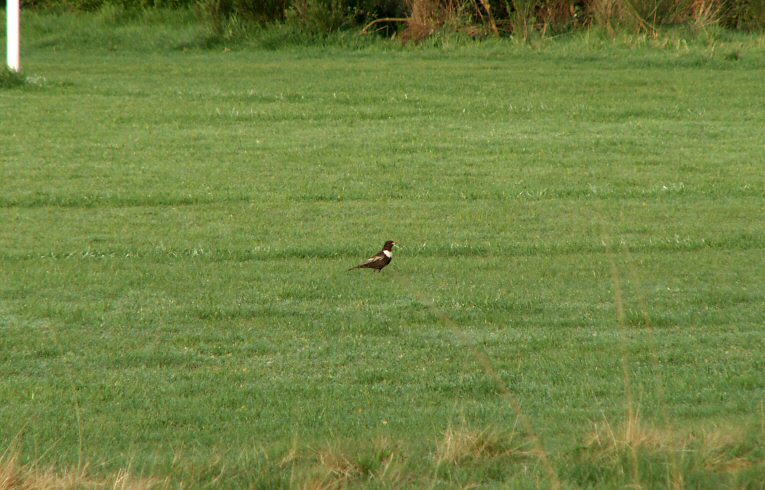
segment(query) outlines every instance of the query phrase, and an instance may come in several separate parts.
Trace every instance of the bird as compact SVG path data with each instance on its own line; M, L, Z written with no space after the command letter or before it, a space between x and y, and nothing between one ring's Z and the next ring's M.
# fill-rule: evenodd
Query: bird
M392 250L396 242L388 240L390 241L386 241L381 251L374 255L364 262L356 266L350 268L349 271L360 268L368 268L373 269L378 273L392 261L393 254Z

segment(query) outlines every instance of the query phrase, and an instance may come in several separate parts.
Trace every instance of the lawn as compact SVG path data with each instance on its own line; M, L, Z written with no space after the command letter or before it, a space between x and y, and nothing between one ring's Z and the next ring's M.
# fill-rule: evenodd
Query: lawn
M759 488L765 476L765 89L765 48L761 39L654 46L578 38L529 47L507 41L415 47L211 48L146 44L149 49L57 45L29 40L22 59L28 84L0 90L0 450L6 475L77 485L272 487L459 487L477 485L515 488L650 487ZM345 270L376 252L388 238L399 243L393 263L381 273Z

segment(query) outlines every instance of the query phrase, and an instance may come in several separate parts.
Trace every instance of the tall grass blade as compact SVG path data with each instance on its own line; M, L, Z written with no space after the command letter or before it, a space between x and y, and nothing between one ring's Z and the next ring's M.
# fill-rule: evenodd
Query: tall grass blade
M621 275L618 268L613 250L611 248L610 241L604 232L602 243L604 244L609 265L614 291L614 300L619 331L619 336L621 355L621 362L625 395L626 415L626 426L625 441L632 441L639 432L639 417L634 407L634 403L631 384L629 350L629 340L625 314ZM632 467L632 482L638 489L640 486L640 479L638 461L635 446L630 446L630 455Z
M462 333L457 323L431 301L425 298L422 294L416 293L415 296L421 304L427 307L433 315L450 328L453 334L472 354L485 373L491 378L513 411L521 427L531 440L533 452L543 466L550 480L550 488L556 490L561 488L560 480L556 471L552 464L539 435L535 431L533 425L524 412L519 401L495 369L490 358L483 352L475 347L471 341Z

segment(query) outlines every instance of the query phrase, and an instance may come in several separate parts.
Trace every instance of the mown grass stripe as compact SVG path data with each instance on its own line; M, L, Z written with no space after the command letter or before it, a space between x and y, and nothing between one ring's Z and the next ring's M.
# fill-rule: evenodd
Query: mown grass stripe
M456 199L460 201L496 201L500 202L569 200L576 201L600 201L650 199L665 201L685 200L703 198L727 198L736 199L765 197L765 188L747 185L731 188L688 189L684 184L671 183L655 185L648 189L583 188L579 189L531 189L479 192L461 192L450 197L445 192L411 193L407 192L383 193L374 191L366 193L309 194L281 196L273 196L273 190L265 195L274 198L268 203L275 206L280 202L372 202L380 199L415 202L420 201L435 202ZM42 208L46 207L91 209L98 208L185 206L237 203L262 204L265 197L262 193L257 196L250 194L218 195L210 196L198 195L176 196L145 196L127 195L123 196L101 195L78 196L74 195L19 196L0 196L0 208Z
M170 247L147 249L91 248L77 251L8 254L0 252L0 259L8 261L59 260L90 260L113 259L141 260L145 259L164 260L175 260L232 261L239 262L302 259L322 259L355 258L367 251L359 247L345 247L329 248L321 247L279 249L268 247L257 249L197 248L178 249ZM396 252L397 259L446 257L453 258L482 258L573 255L578 254L606 254L606 247L600 243L588 241L553 244L480 245L448 244L405 247ZM695 252L703 250L750 250L765 249L765 236L746 233L720 239L680 237L653 238L630 242L630 250L636 253L684 252Z

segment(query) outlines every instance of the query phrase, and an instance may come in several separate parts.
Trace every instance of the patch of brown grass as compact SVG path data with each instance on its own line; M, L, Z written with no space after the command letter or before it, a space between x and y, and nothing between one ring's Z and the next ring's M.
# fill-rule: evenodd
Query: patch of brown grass
M365 34L371 32L381 25L395 23L404 23L405 27L400 38L404 43L418 43L433 35L440 30L463 33L473 37L485 37L489 35L499 36L499 31L491 7L491 3L487 0L405 0L405 4L410 13L409 17L385 18L377 19L367 24L361 31Z
M443 436L436 446L435 459L438 466L445 464L460 464L466 462L504 457L519 458L527 456L529 453L523 449L523 445L515 432L502 431L491 427L480 430L471 429L464 427L454 427L450 426L444 432Z
M317 462L317 466L323 474L321 480L323 484L320 488L335 488L341 486L350 481L359 478L363 476L363 472L359 464L348 454L340 450L328 448L324 450L318 451L316 456Z
M649 33L654 37L658 37L659 30L669 25L675 25L686 24L696 31L703 30L710 26L720 24L723 16L724 6L724 0L688 0L662 1L656 2L652 0L591 0L588 5L589 15L593 24L604 27L610 36L614 36L618 30L624 30Z
M645 426L641 423L639 412L636 411L630 415L622 426L614 430L607 420L596 425L596 429L585 437L584 446L604 455L619 452L624 450L635 451L642 449L655 450L661 450L671 446L671 432L663 431Z
M0 460L0 490L63 490L89 488L106 488L128 490L152 490L168 487L168 480L163 480L136 476L128 469L123 469L110 476L100 478L90 474L87 467L58 470L52 467L42 468L35 465L26 465L21 463L18 456L14 454L6 454Z
M640 468L649 468L651 464L676 462L678 468L665 476L670 479L664 483L673 488L683 488L690 474L725 474L733 476L763 463L758 455L762 453L761 443L752 444L745 429L740 427L715 428L702 431L684 432L644 425L637 414L615 430L607 421L597 424L595 430L586 436L583 446L584 458L602 469L611 469L615 473L627 475L626 461L640 462ZM635 474L633 485L650 486L656 483L651 476Z
M387 438L379 438L374 440L370 446L354 449L348 449L335 446L327 446L321 449L314 451L307 466L298 470L298 474L293 479L292 486L305 490L325 490L345 488L356 483L370 482L386 487L397 488L404 485L405 479L401 463L401 459L395 446ZM306 461L293 461L300 466Z
M691 22L691 26L695 31L704 30L709 27L720 24L722 16L723 6L720 0L694 0L692 5Z
M411 42L413 43L417 43L421 42L435 33L438 28L438 26L420 23L413 20L409 20L406 27L401 36L402 42L407 43Z

